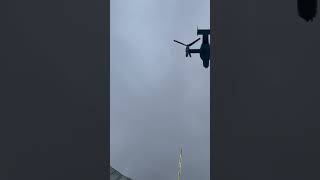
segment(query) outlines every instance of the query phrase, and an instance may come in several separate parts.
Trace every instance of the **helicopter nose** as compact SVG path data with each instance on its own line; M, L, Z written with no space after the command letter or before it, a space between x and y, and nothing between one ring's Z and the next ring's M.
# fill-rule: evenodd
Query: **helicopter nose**
M203 61L203 64L204 68L208 68L209 66L209 61Z

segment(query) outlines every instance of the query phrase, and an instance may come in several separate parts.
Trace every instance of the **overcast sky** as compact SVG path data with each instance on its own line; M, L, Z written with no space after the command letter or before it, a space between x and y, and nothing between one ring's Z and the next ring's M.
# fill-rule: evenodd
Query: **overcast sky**
M178 160L179 146L183 148L183 179L207 180L210 176L210 99L210 69L204 69L199 55L194 54L191 58L185 59L184 46L174 43L173 38L188 44L197 38L196 32L197 28L210 28L210 0L134 0L111 0L111 95L111 119L110 134L111 165L122 173L136 180L162 180L177 179ZM201 45L200 41L192 47L197 48Z

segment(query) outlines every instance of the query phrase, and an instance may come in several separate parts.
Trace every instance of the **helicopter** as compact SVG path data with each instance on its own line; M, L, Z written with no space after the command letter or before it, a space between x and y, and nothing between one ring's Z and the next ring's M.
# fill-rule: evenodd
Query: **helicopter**
M200 38L196 39L196 40L188 44L185 44L176 40L173 41L175 42L185 46L186 47L185 51L186 55L186 57L191 57L191 54L195 53L199 53L201 58L203 62L203 66L204 68L208 68L209 67L210 55L210 46L209 41L210 29L198 29L197 27L197 35L202 35L202 43L200 49L190 49L191 46L200 40Z

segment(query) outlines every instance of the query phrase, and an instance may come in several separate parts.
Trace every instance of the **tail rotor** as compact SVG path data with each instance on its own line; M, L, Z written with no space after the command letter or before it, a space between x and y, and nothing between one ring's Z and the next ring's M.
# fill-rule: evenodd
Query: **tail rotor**
M200 40L200 38L197 39L191 43L187 44L187 45L183 43L176 40L173 41L182 45L186 46L185 53L186 53L186 57L189 57L187 56L191 57L191 54L189 50L190 48L189 47L196 43L196 42Z

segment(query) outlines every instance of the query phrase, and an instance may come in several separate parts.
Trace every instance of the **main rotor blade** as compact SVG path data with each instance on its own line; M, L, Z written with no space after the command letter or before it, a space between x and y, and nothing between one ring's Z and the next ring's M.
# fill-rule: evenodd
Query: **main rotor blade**
M201 39L199 37L198 39L187 45L190 46L191 46L195 43Z
M187 45L178 41L174 40L174 42L181 44L185 46L187 46Z

